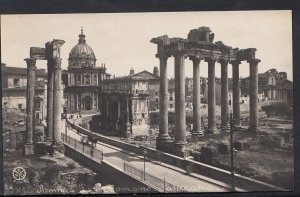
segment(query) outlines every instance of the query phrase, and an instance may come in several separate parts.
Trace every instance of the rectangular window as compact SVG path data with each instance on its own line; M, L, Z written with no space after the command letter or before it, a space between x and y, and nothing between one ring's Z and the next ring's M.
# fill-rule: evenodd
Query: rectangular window
M34 104L36 104L35 108L36 110L40 110L40 101L36 101L36 103Z
M156 97L158 94L157 90L155 93Z
M19 86L20 84L20 79L16 78L14 78L13 81L13 85L15 86Z
M22 104L18 104L18 108L21 109L22 109Z
M170 108L173 108L173 104L170 104Z
M172 96L168 99L171 101L173 101L173 97Z
M156 102L158 102L158 98L156 98Z

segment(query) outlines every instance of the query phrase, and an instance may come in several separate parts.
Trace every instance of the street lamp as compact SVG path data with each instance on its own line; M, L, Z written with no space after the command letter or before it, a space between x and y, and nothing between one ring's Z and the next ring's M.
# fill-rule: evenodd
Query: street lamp
M146 167L145 165L146 163L146 158L145 160L147 152L147 151L144 147L143 151L144 161L144 181L145 179L145 171Z
M230 113L230 142L231 158L231 190L234 191L235 191L235 182L234 178L235 180L234 173L234 160L233 156L234 152L233 143L233 130L234 124L233 119L233 115L234 114Z

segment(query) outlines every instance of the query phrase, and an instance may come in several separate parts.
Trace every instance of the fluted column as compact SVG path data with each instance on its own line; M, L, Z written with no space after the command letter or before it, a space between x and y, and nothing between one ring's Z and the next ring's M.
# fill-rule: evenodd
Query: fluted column
M233 78L232 85L232 99L233 113L233 117L235 126L240 126L240 90L239 73L239 67L240 61L235 60L237 61L231 61L232 67L232 80Z
M178 145L177 148L182 148L184 147L182 146L186 144L186 124L185 103L185 73L184 60L184 56L180 53L175 55L175 144Z
M203 131L201 127L201 100L200 93L201 95L200 89L201 91L200 82L200 64L201 58L199 57L193 56L189 58L193 61L193 130L192 134L195 135L203 135Z
M211 133L215 133L217 132L216 125L215 105L215 62L216 60L209 58L208 58L204 61L208 62L208 132Z
M30 145L33 144L34 124L34 96L35 92L34 88L35 84L35 78L36 64L36 60L32 58L27 58L25 60L27 64L27 103L26 110L27 114L26 125L26 130L27 134L26 139L26 145ZM34 153L30 151L27 153L32 154Z
M158 143L162 143L170 139L170 137L168 133L168 88L167 69L167 63L168 57L166 56L164 56L159 58L160 62L160 87L159 92L160 90L159 111L159 134L157 139Z
M258 127L258 63L261 61L258 59L253 59L248 61L249 62L250 72L250 122L249 131L253 132L257 132L258 130L257 125Z
M61 107L62 109L60 93L61 89L61 58L54 58L53 60L52 58L53 68L54 81L53 88L53 140L54 144L61 141L60 133L61 131Z
M228 122L228 61L222 60L220 60L221 68L221 130L224 131L228 131L229 127Z
M52 134L53 132L53 90L54 76L53 71L52 62L48 60L47 64L48 74L47 91L47 126L46 137L46 141L51 142L53 138Z

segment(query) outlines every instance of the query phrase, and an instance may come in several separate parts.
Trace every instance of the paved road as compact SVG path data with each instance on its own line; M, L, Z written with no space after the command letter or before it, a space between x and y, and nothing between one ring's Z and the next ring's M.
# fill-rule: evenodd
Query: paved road
M185 174L185 171L179 168L174 167L164 163L160 164L155 162L146 161L146 173L161 179L163 180L165 178L166 182L170 183L185 190L189 192L224 192L229 191L229 186L219 182L193 173L192 176ZM117 148L101 142L101 143L97 142L96 149L103 150L104 156L104 160L112 164L119 169L123 170L124 161L137 168L144 170L144 161L143 156L137 155ZM81 136L77 134L74 130L68 129L68 135L80 141Z

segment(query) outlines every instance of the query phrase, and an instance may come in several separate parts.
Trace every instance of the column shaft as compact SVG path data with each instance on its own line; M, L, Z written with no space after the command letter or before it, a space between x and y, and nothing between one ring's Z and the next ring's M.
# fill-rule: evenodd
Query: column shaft
M215 60L209 59L205 60L208 62L208 132L213 133L217 132L216 128L216 124L215 107Z
M47 128L46 137L46 141L52 141L53 125L53 89L54 77L52 64L49 60L47 64L48 71L48 75L47 90Z
M236 126L239 126L240 124L239 117L240 119L240 90L239 73L239 67L240 61L233 61L232 64L232 80L233 78L232 85L232 98L233 114L233 118Z
M254 59L249 61L250 73L250 123L249 130L253 132L257 132L258 130L257 126L258 120L258 63L261 61L257 59Z
M227 131L228 129L228 62L226 61L222 61L220 62L221 64L221 128L223 131Z
M27 103L26 110L27 114L26 125L27 136L26 137L26 144L33 144L34 124L34 118L35 114L34 109L34 100L35 88L34 90L35 82L35 72L36 68L35 63L36 65L36 60L34 59L25 59L25 60L27 64Z
M186 123L185 104L185 73L184 60L184 56L180 54L179 54L175 56L175 144L186 144Z
M56 58L54 59L53 60L53 66L54 70L53 74L54 74L53 94L53 142L56 143L61 141L60 133L61 131L61 109L62 107L60 94L61 88L61 58Z
M201 91L200 82L200 58L196 57L192 57L193 65L193 134L196 135L203 135L203 132L201 126L201 100L200 93L201 95L200 89Z
M165 140L170 139L168 132L168 88L167 69L167 57L163 57L161 58L160 59L160 91L159 110L159 132L158 139L161 140Z

